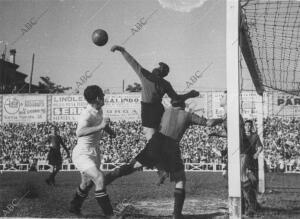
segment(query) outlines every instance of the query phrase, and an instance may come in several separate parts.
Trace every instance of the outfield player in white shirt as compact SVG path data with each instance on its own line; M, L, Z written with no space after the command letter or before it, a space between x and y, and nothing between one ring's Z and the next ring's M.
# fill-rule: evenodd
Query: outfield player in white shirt
M102 134L102 130L106 131L109 134L114 137L114 133L108 126L109 122L109 118L103 118L102 106L104 105L104 94L101 88L96 85L92 85L87 87L84 91L84 97L88 104L85 110L83 110L80 116L76 133L78 140L77 144L73 150L72 157L73 162L81 174L81 183L77 189L71 204L70 212L80 215L83 202L88 195L89 190L95 185L95 197L99 205L107 218L116 218L113 213L113 209L111 205L110 200L105 188L104 181L104 175L100 168L100 164L101 158L99 145Z

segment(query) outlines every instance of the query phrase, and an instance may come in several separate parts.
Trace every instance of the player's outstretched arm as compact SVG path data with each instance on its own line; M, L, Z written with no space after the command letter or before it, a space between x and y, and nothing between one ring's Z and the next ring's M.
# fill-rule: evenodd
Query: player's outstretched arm
M117 45L113 45L115 46L112 46L111 51L113 52L117 51L121 52L121 53L125 51L125 48Z
M138 75L140 77L142 76L141 72L143 67L138 63L134 57L125 50L125 48L117 45L116 45L111 48L112 53L113 52L118 51L122 54L125 59Z
M185 100L191 98L197 97L201 94L199 92L195 90L191 90L191 91L185 94L181 95L179 95L179 97Z
M89 123L87 118L85 119L81 119L83 120L79 121L78 126L76 132L77 137L80 137L89 135L99 131L102 129L104 129L109 123L109 119L107 118L103 118L102 122L100 124L93 126L89 126Z
M180 95L176 93L171 84L165 80L163 80L164 82L164 87L166 90L167 95L172 99L179 99L186 100L186 99L195 97L199 96L199 92L194 90L191 91L185 94L180 94Z

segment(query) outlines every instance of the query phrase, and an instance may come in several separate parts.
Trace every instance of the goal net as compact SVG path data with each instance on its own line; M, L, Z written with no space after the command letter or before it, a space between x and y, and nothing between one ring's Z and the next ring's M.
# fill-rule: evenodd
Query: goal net
M246 62L254 81L255 86L263 86L258 90L260 91L266 88L285 92L296 95L300 95L300 67L299 63L300 53L300 1L292 0L277 1L273 0L241 0L241 48L246 60L250 58L254 60Z
M276 0L240 0L240 48L243 55L240 61L241 87L242 90L256 90L256 95L261 95L263 102L263 108L261 112L253 110L252 118L257 118L259 113L263 113L263 134L265 170L272 173L267 173L265 179L266 191L281 189L295 189L300 191L300 186L286 177L286 172L300 173L300 140L298 135L300 127L300 67L299 63L300 51L300 1L294 0L274 1ZM280 174L284 174L275 181L272 174ZM258 99L253 98L253 102L249 105L256 106ZM252 83L248 83L247 75L250 75ZM241 111L243 111L243 104L241 104Z

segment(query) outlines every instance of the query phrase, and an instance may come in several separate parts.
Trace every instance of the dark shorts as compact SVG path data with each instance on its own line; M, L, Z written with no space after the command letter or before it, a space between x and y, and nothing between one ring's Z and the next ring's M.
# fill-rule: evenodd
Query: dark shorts
M158 132L156 132L149 141L146 145L144 149L137 155L135 159L139 162L145 167L150 168L158 167L170 173L171 181L176 180L179 172L184 172L184 166L183 162L181 158L181 154L178 142L177 142L170 138Z
M47 160L50 162L47 162L51 165L56 166L61 166L62 162L62 157L60 151L55 149L51 148L48 154Z
M154 103L149 103L141 102L141 114L142 126L150 128L158 129L159 126L161 121L162 116L164 112L164 108L162 104L161 103L157 103L153 104Z

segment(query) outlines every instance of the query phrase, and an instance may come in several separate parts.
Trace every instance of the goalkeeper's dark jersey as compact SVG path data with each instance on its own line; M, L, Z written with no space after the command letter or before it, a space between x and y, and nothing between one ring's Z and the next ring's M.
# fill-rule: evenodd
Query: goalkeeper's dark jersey
M250 143L245 133L244 122L244 121L241 115L240 118L240 154L250 154L251 152L251 148ZM226 131L227 133L227 115L223 121L223 124Z
M149 103L161 103L162 97L167 93L168 96L172 99L178 98L177 94L174 90L169 82L163 79L159 78L142 67L129 53L125 51L125 52L122 53L126 61L127 61L137 74L142 84L142 102Z

